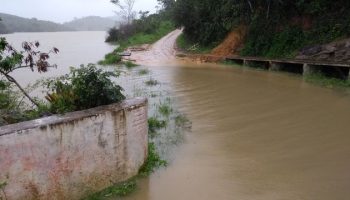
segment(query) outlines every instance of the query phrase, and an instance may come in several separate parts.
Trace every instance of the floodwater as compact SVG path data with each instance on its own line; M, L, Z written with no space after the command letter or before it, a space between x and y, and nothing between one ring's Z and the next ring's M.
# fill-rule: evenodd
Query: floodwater
M333 199L342 200L349 199L350 193L350 144L349 116L350 112L350 100L349 96L329 90L309 85L300 78L274 73L217 67L198 68L198 66L175 68L170 74L167 69L159 70L157 79L171 82L180 109L187 114L193 125L192 132L188 134L184 144L175 151L175 158L168 167L153 174L150 178L142 180L136 193L125 199L142 200L176 200L180 199L203 200L221 199L226 200L236 199L243 200L306 200L310 199L325 200Z
M153 77L169 88L178 108L192 121L192 131L185 136L184 142L175 149L168 167L159 170L148 178L140 180L136 192L123 199L132 200L238 200L348 200L350 196L350 128L349 124L350 108L350 96L343 92L322 88L305 83L302 78L280 73L273 73L236 67L173 62L169 65L165 63L155 66L149 65ZM71 44L62 41L61 51L71 48L75 53L62 54L71 56L66 64L71 65L88 61L97 61L112 48L102 42L102 34L98 32L101 42L93 41L93 37L76 41L76 45L66 46ZM86 47L90 53L79 54ZM83 42L92 42L93 48ZM78 48L74 47L81 44L87 46Z

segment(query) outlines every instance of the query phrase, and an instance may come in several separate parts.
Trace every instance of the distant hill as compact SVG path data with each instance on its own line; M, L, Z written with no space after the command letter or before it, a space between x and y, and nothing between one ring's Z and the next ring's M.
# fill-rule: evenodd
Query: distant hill
M23 32L51 32L70 31L74 31L74 29L65 26L60 24L48 21L38 20L34 18L30 19L20 17L12 15L1 13L0 12L0 17L2 20L0 23L0 33L4 33Z
M63 24L65 26L78 31L106 31L113 27L115 27L117 24L115 19L114 21L112 17L104 17L92 16L88 16L90 17L85 17L73 20L74 21L67 22Z
M5 34L10 33L7 29L5 25L4 25L2 21L0 21L0 34Z

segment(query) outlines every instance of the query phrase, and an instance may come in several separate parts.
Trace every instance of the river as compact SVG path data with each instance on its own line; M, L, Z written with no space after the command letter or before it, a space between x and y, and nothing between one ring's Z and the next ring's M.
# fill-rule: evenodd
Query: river
M301 77L237 67L233 67L208 64L177 63L173 61L169 64L148 65L153 77L171 90L171 94L176 100L177 107L192 121L192 131L186 135L183 143L174 150L168 167L159 170L148 178L140 180L137 191L124 199L131 200L177 200L181 199L202 200L211 200L215 199L226 200L308 200L312 199L323 200L335 199L340 200L348 200L350 195L350 128L349 124L350 108L350 96L345 93L308 84ZM59 65L68 66L97 61L113 48L103 42L104 34L93 32L84 34L70 33L28 34L33 36L40 35L39 40L49 46L57 46L61 51ZM10 42L17 34L7 36ZM69 68L60 68L58 74ZM27 73L18 75L30 78Z

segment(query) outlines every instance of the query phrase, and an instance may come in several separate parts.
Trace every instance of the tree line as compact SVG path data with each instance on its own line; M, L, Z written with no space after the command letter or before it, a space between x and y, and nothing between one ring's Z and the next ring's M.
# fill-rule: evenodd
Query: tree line
M349 25L350 17L350 1L346 0L340 0L336 1L328 0L176 0L161 0L170 11L177 26L183 26L185 35L189 40L205 45L209 45L216 44L222 41L228 33L238 26L243 24L248 27L248 33L243 53L249 55L260 55L269 54L278 56L275 51L290 52L279 47L277 50L273 50L274 44L278 42L285 43L296 40L290 48L294 50L303 46L315 43L329 42L336 38L349 35L350 29Z

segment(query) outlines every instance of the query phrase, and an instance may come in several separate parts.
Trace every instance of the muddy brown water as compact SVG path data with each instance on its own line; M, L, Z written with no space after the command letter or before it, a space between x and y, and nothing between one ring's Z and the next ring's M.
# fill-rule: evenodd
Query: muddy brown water
M172 90L172 95L176 100L177 106L192 122L192 132L186 134L185 141L174 150L168 167L159 170L148 178L140 180L136 192L123 199L132 200L211 200L215 199L226 200L348 200L350 196L350 125L349 121L350 111L350 96L345 93L310 85L301 78L284 74L250 70L242 68L212 65L177 64L172 61L172 65L163 64L149 67L152 71L153 77ZM105 49L98 51L90 49L87 58L97 61L93 52L97 53L100 58L112 48L102 43L102 39L94 48ZM81 52L81 47L76 48L72 45L70 51ZM76 43L82 43L96 37L96 35ZM70 64L69 60L62 63ZM98 38L104 38L101 33Z
M338 199L345 200L350 198L350 175L349 171L350 163L350 132L349 128L350 98L346 94L314 86L304 82L301 77L294 77L283 74L255 71L236 68L187 66L183 67L159 67L157 79L167 81L171 84L178 101L180 109L188 115L193 124L193 130L187 136L184 144L175 151L176 156L167 168L160 170L149 178L142 180L136 192L125 199L150 199L154 200L173 199L209 199L269 200L280 199L292 200L301 199L316 199L321 200Z

